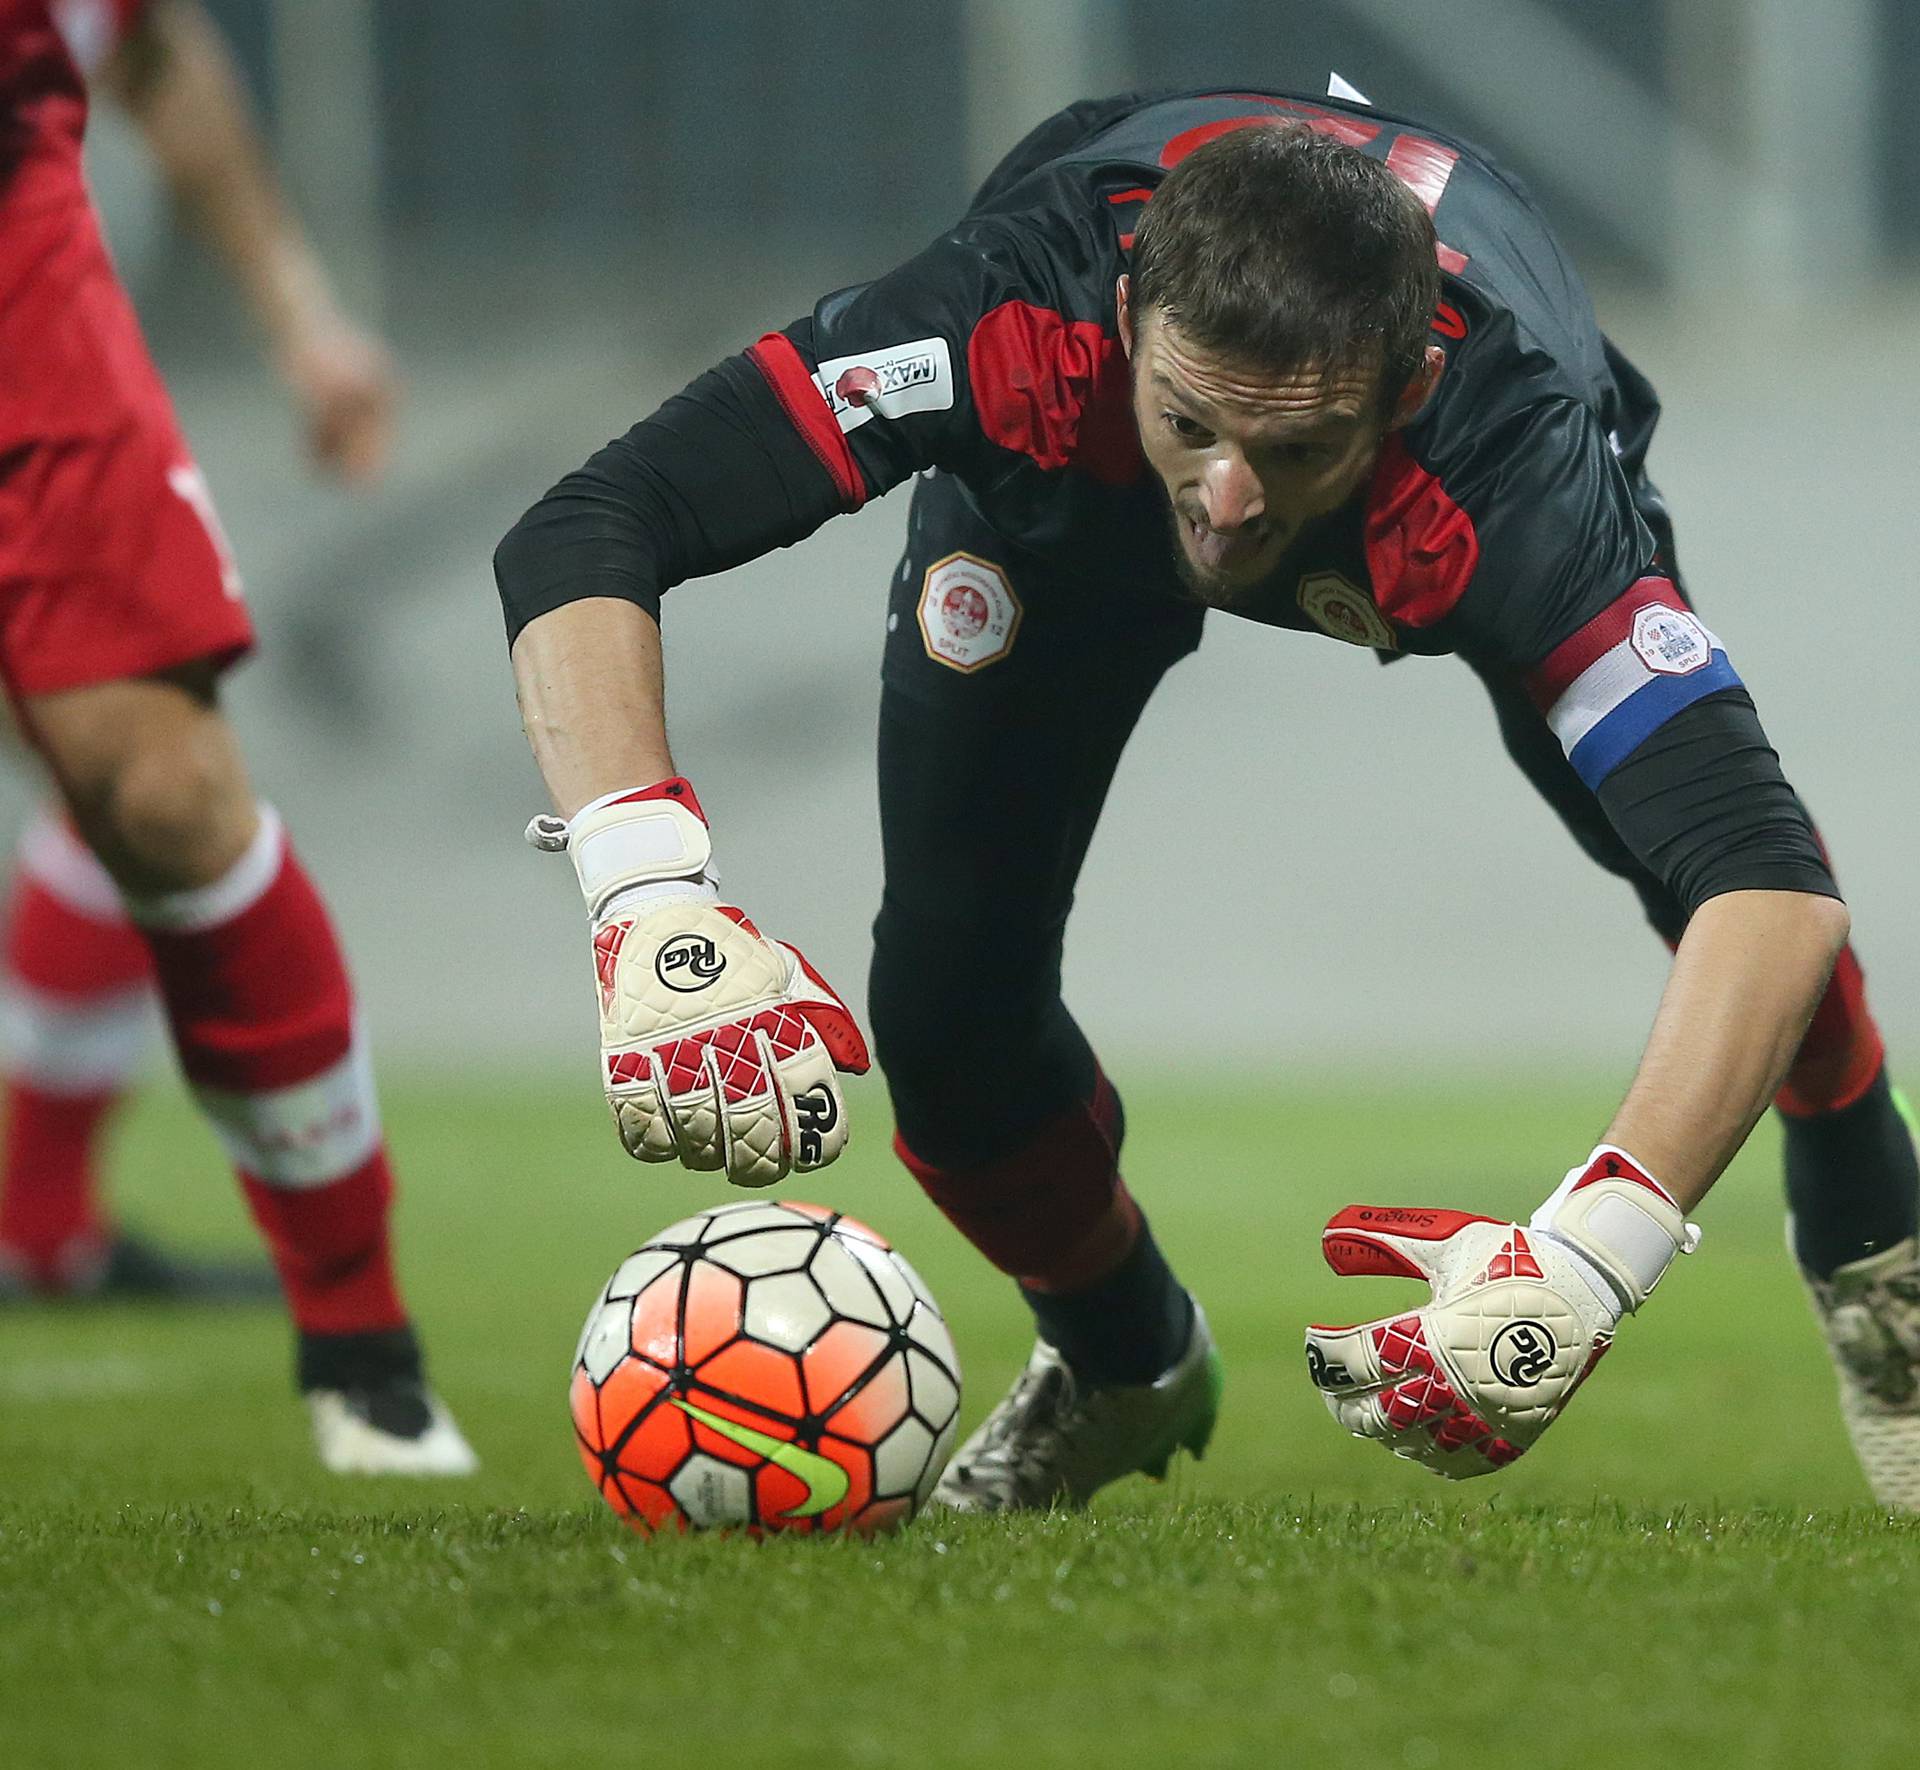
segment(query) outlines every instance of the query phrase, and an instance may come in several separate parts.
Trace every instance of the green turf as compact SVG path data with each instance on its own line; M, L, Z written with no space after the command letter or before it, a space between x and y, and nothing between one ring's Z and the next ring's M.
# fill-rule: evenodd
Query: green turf
M1606 1089L1405 1092L1133 1089L1128 1165L1173 1259L1206 1302L1227 1358L1227 1409L1206 1463L1111 1492L1087 1518L923 1523L876 1544L636 1540L599 1508L573 1454L563 1393L578 1322L605 1273L653 1228L716 1195L700 1179L627 1165L581 1090L530 1083L390 1090L389 1111L406 1176L402 1251L439 1380L487 1462L471 1484L343 1483L311 1468L275 1315L49 1310L0 1315L0 1765L430 1765L1375 1766L1910 1765L1919 1728L1920 1527L1873 1514L1840 1435L1823 1358L1780 1245L1772 1137L1765 1131L1707 1207L1705 1249L1681 1268L1543 1447L1500 1478L1451 1489L1339 1434L1303 1381L1300 1324L1381 1312L1414 1293L1403 1284L1335 1280L1316 1263L1319 1221L1350 1198L1516 1210L1534 1204L1606 1117ZM803 1188L886 1229L920 1267L954 1321L975 1417L1008 1380L1029 1336L1017 1306L919 1198L886 1156L882 1097L856 1090L857 1144L838 1170ZM130 1207L207 1245L246 1241L208 1145L176 1098L146 1103L122 1145Z

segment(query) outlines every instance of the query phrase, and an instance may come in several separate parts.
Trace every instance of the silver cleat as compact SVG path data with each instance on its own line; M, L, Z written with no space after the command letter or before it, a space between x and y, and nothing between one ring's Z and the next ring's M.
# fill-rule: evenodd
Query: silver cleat
M1188 1344L1177 1363L1152 1384L1081 1386L1057 1351L1041 1340L1011 1390L953 1457L930 1502L956 1511L981 1513L1083 1506L1101 1486L1138 1472L1162 1479L1176 1450L1202 1457L1215 1425L1222 1384L1221 1364L1205 1318L1196 1302Z
M1838 1374L1842 1416L1876 1502L1899 1511L1920 1512L1920 1240L1911 1237L1883 1251L1841 1267L1825 1282L1804 1274Z

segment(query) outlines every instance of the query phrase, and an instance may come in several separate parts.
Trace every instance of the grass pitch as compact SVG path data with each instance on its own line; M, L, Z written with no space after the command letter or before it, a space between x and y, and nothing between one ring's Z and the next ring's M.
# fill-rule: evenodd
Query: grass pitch
M1303 1378L1299 1326L1382 1313L1417 1293L1391 1281L1336 1280L1317 1264L1318 1225L1350 1200L1530 1209L1606 1117L1607 1092L1130 1091L1128 1168L1175 1263L1206 1302L1227 1361L1226 1412L1207 1462L1111 1491L1089 1514L1003 1522L931 1519L878 1544L634 1539L595 1500L571 1449L564 1378L580 1319L607 1271L652 1230L715 1195L707 1182L621 1159L589 1088L527 1084L389 1089L388 1109L405 1178L401 1254L441 1387L486 1461L476 1482L429 1486L329 1479L311 1464L277 1314L55 1309L0 1315L0 1765L553 1766L599 1761L766 1766L1614 1766L1911 1765L1920 1733L1920 1526L1873 1513L1840 1434L1825 1362L1781 1246L1773 1140L1764 1130L1703 1213L1708 1234L1545 1444L1505 1476L1450 1488L1338 1433ZM858 1213L897 1240L948 1309L967 1374L969 1422L1001 1392L1031 1337L1015 1298L949 1232L886 1155L884 1096L857 1085L855 1147L807 1194ZM247 1233L209 1144L177 1097L145 1101L122 1141L128 1214L204 1244L246 1245Z

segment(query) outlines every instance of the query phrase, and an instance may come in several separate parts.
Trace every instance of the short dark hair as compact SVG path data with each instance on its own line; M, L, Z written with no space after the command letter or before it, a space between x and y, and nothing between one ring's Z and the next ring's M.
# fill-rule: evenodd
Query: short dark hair
M1144 208L1131 261L1131 306L1137 318L1156 308L1195 344L1236 361L1275 370L1342 364L1379 353L1383 400L1390 406L1419 367L1440 292L1434 225L1417 196L1382 163L1305 126L1257 124L1239 128L1198 148L1173 168Z

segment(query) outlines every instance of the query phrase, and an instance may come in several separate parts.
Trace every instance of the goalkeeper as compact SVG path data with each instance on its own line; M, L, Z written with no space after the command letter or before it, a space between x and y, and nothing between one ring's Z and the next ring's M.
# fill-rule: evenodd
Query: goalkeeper
M1605 1136L1523 1226L1423 1208L1344 1211L1324 1243L1337 1270L1427 1276L1434 1303L1360 1328L1312 1330L1308 1365L1341 1423L1449 1476L1496 1469L1533 1442L1694 1234L1685 1223L1771 1100L1783 1115L1794 1245L1838 1362L1844 1409L1880 1500L1920 1506L1920 1186L1828 862L1722 642L1690 608L1646 456L1659 412L1653 389L1603 336L1562 246L1512 180L1455 135L1357 103L1245 91L1127 96L1073 106L1021 141L953 228L888 276L839 293L712 370L550 490L495 555L526 728L560 816L536 820L535 840L571 852L588 902L601 996L605 1085L628 1151L761 1185L832 1160L846 1137L836 1073L867 1066L854 1017L802 958L717 897L707 826L664 738L658 609L668 587L786 545L918 474L887 621L879 757L886 887L876 926L869 1013L907 1168L963 1235L1022 1290L1039 1330L1029 1366L947 1470L940 1498L976 1511L1082 1502L1103 1484L1206 1445L1219 1390L1206 1318L1170 1270L1120 1172L1121 1100L1060 997L1060 953L1075 880L1121 750L1159 676L1196 646L1209 611L1401 655L1458 655L1486 686L1510 754L1594 861L1631 885L1676 958L1640 1071ZM1169 882L1204 891L1209 864L1170 808Z

